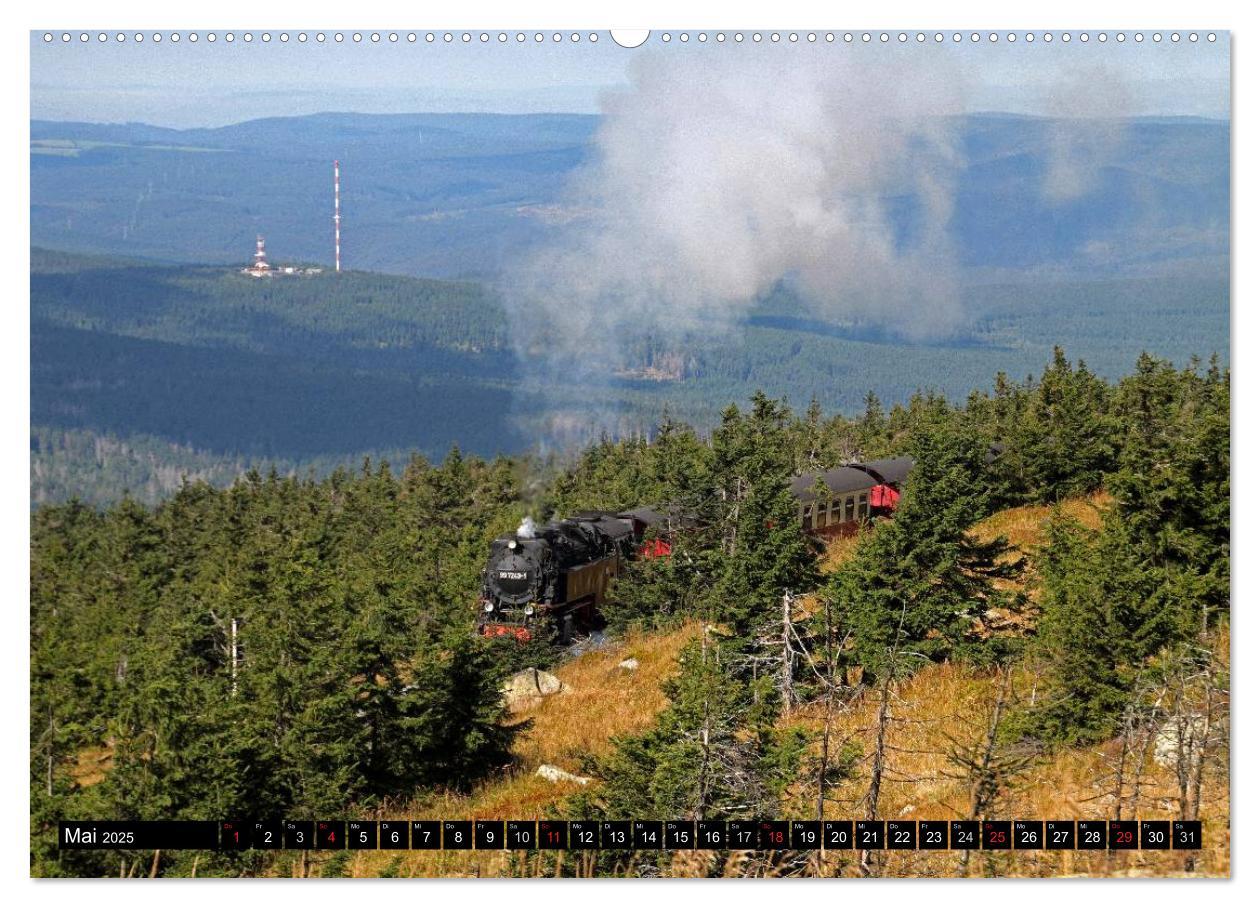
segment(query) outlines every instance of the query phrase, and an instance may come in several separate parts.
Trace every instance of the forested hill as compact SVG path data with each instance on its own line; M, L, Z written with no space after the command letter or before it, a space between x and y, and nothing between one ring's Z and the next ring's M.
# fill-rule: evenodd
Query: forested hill
M35 248L31 252L32 316L61 326L163 342L210 347L230 347L251 352L284 355L299 348L305 355L359 350L388 351L444 350L474 353L499 353L508 345L501 308L480 284L430 280L356 271L337 275L330 271L260 281L238 273L238 267L162 265L105 257L76 255Z
M1002 379L958 406L931 395L888 409L873 400L857 419L792 409L764 395L725 410L711 435L669 420L652 437L602 441L562 470L451 454L438 463L370 464L318 480L251 474L225 490L194 482L154 508L128 500L102 510L71 502L35 510L31 536L31 868L33 875L306 875L307 854L59 851L54 838L57 818L197 819L257 816L364 819L445 817L674 818L961 817L1206 818L1202 872L1228 874L1230 522L1230 376L1216 362L1183 369L1146 355L1121 382L1107 382L1058 353L1028 385ZM625 700L566 694L570 735L563 750L521 746L532 726L506 710L500 687L509 671L558 659L554 648L474 637L474 604L488 542L523 518L673 501L696 518L672 534L672 557L635 561L617 578L603 610L616 640L635 630L674 637L673 650L649 663L661 693L639 694L635 726L607 722ZM802 533L792 475L896 452L916 458L893 517L863 528L842 558L821 559L819 542ZM925 874L1185 873L1201 856L1186 852L1013 852L959 863L959 853L917 855ZM853 850L815 857L787 850L745 857L696 853L690 874L911 874L898 855L878 853L862 868ZM672 854L603 852L588 860L556 853L549 875L676 875ZM445 855L438 871L530 876L541 865L478 851ZM1038 505L1034 542L1006 538L1001 508ZM535 776L540 751L592 781L562 789ZM314 855L318 873L341 876L368 860L348 851ZM366 874L393 875L427 856L374 854ZM625 688L642 683L631 670L606 661L595 682ZM784 627L783 591L798 595ZM471 808L466 793L497 794Z
M351 462L360 454L419 450L438 457L454 444L489 454L525 446L507 418L512 401L507 382L515 372L501 309L480 285L353 272L254 280L233 268L166 266L32 250L31 294L33 498L77 496L108 501L129 487L149 498L171 491L170 473L229 480L250 464L289 467Z
M454 445L486 457L555 442L553 427L565 426L578 446L600 435L649 431L664 409L703 428L713 427L725 402L748 397L758 387L803 409L814 398L827 410L859 413L871 391L887 404L906 402L918 389L940 391L958 402L1002 371L1015 381L1038 371L1058 344L1109 379L1125 374L1143 349L1179 362L1228 352L1229 300L1226 280L1197 277L975 285L966 291L972 320L944 342L917 345L867 327L821 321L784 289L768 294L731 333L626 346L605 374L576 383L524 369L500 295L488 286L352 271L258 281L232 267L162 265L33 249L31 279L32 383L32 499L38 503L75 496L101 503L117 500L126 489L151 502L175 490L181 474L227 482L250 466L324 473L368 455L401 463L413 450L438 459Z

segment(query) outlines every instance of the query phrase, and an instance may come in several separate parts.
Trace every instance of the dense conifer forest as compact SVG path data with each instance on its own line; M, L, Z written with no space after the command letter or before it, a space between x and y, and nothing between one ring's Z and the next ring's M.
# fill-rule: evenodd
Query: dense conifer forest
M1216 643L1229 625L1229 373L1215 361L1180 366L1145 353L1123 380L1107 381L1058 350L1039 377L1024 381L1004 374L960 402L921 392L889 406L871 393L856 416L827 415L818 401L801 411L766 393L723 411L713 429L694 428L676 415L637 436L598 440L573 461L460 453L388 463L375 459L315 476L249 469L227 487L192 479L153 505L128 497L102 508L75 500L38 506L31 515L31 866L33 875L252 875L294 871L264 854L57 852L52 834L58 818L378 817L531 773L516 746L532 732L500 702L503 679L523 665L563 665L568 654L474 637L474 603L488 542L529 515L544 519L581 509L676 504L698 518L676 532L672 558L636 562L616 581L606 615L610 640L691 634L665 672L662 703L638 730L570 756L593 781L557 810L593 818L884 815L897 759L886 742L916 676L950 667L993 680L994 707L976 719L985 733L950 752L976 817L990 815L1019 769L1081 745L1121 747L1138 770L1167 727L1179 728L1173 814L1195 818L1214 767L1228 757L1228 664ZM803 533L788 482L793 475L895 453L916 458L898 510L831 551ZM975 528L1009 508L1047 506L1041 541L1029 550ZM861 702L873 705L872 737L840 738L832 721ZM1137 809L1141 787L1124 770L1102 816ZM586 871L610 873L622 858L608 852ZM784 853L783 872L822 872ZM664 856L641 858L640 872L662 873ZM1035 678L1034 697L1008 695L1025 678ZM861 802L840 804L837 793L858 786ZM345 872L345 857L323 864L325 874ZM703 871L740 875L739 862ZM536 873L524 862L495 872ZM576 856L554 872L579 873ZM398 874L397 861L372 873ZM882 872L878 856L862 872ZM1094 517L1078 519L1082 499Z
M957 404L1001 370L1016 384L1039 370L1056 342L1111 381L1123 376L1141 348L1181 363L1192 353L1217 351L1228 331L1228 286L1219 280L1195 277L976 285L966 289L967 320L951 335L915 345L872 324L828 320L781 286L732 324L715 324L679 337L597 338L615 350L593 375L590 364L533 366L546 358L545 337L528 344L529 314L509 305L512 287L354 272L255 280L229 267L165 265L32 249L31 283L32 503L81 499L103 506L129 495L151 505L176 491L183 475L223 485L254 467L296 476L327 476L335 466L369 456L399 464L415 451L437 461L453 446L485 458L564 446L573 454L601 435L649 434L665 410L705 433L717 425L726 402L746 399L758 389L803 411L814 397L827 412L860 414L868 390L887 401L905 401L918 389L931 389Z

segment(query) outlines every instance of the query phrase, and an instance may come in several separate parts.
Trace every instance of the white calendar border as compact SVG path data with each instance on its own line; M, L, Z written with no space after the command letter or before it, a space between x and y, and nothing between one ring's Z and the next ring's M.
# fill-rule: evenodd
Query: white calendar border
M1002 2L908 3L861 6L785 0L763 3L666 0L608 3L568 0L528 3L485 0L477 4L410 5L365 1L339 6L277 1L221 0L205 7L149 1L108 4L66 0L56 4L27 4L4 14L5 149L7 172L20 174L15 209L4 220L4 248L18 251L5 273L8 329L3 332L3 423L6 428L1 457L5 608L25 616L28 599L29 490L18 477L29 477L29 32L47 29L200 29L225 25L259 30L327 23L359 30L378 28L481 29L653 27L659 29L962 29L1215 30L1233 40L1234 161L1260 161L1256 130L1253 48L1260 43L1244 5L1209 0L1106 6L1094 0L1062 0L1039 7ZM1235 883L1180 884L1169 880L1089 881L880 881L842 892L821 881L801 883L788 893L770 892L759 883L723 881L701 893L695 881L648 882L430 881L418 892L387 881L330 882L302 887L302 905L341 905L362 900L458 900L461 905L540 898L555 906L580 905L597 898L603 908L707 898L729 905L759 905L767 899L876 900L882 905L952 898L1019 901L1021 907L1060 906L1064 900L1136 898L1144 905L1183 905L1188 901L1238 902L1255 878L1255 785L1245 768L1254 762L1256 733L1250 722L1235 723L1232 824L1232 837L1248 850L1232 854ZM18 743L3 751L10 815L1 826L9 879L25 881L23 896L48 904L93 908L98 901L166 904L176 897L189 908L295 896L275 889L276 881L164 881L154 884L29 881L28 818L22 814L28 778L26 747ZM1251 465L1258 456L1260 381L1246 351L1260 347L1255 254L1237 256L1237 250L1255 246L1257 164L1236 168L1233 187L1233 299L1231 334L1234 389L1235 464ZM1257 483L1248 469L1234 476L1234 588L1233 638L1236 653L1255 640L1253 609L1260 582L1256 544ZM29 709L27 635L24 618L9 628L5 716L18 739ZM1255 674L1247 659L1233 661L1234 716L1254 714ZM1116 888L1127 884L1139 887L1131 893Z

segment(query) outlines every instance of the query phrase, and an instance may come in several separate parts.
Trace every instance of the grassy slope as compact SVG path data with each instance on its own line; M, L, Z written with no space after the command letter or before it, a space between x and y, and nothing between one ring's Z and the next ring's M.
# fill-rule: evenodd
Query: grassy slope
M549 783L531 774L543 762L576 772L583 753L606 754L612 737L644 730L665 702L659 684L672 672L679 648L699 631L694 624L669 634L636 636L608 650L587 654L555 670L569 689L513 716L532 723L515 746L521 769L470 794L401 804L380 814L385 818L528 818L563 815L562 804L579 786ZM896 689L889 743L892 754L879 805L884 818L947 819L968 815L971 792L948 754L979 740L986 728L997 690L993 674L949 664L929 666ZM884 852L880 872L892 876L939 876L1180 875L1186 873L1186 853L1021 852L972 854L964 867L960 853ZM1094 748L1071 749L1039 761L1014 776L1000 802L1000 815L1013 818L1107 818L1115 808L1108 790L1117 741ZM557 853L363 852L353 854L346 871L355 876L377 876L384 870L400 876L550 876L574 872ZM1194 875L1229 875L1229 791L1227 770L1220 768L1205 780L1202 814L1206 840ZM762 856L746 853L727 856L700 852L673 856L666 873L677 876L771 874L781 872ZM981 536L1003 533L1026 553L1040 541L1049 507L1021 507L999 513L976 527ZM831 718L832 753L846 743L871 752L877 698L868 694ZM1143 818L1175 818L1175 780L1170 771L1147 761ZM859 761L852 779L828 791L827 817L859 816L868 766ZM834 854L814 860L808 871L843 876L858 874L854 854ZM815 792L804 784L789 793L789 815L813 817ZM1064 505L1070 515L1097 527L1099 499L1079 499ZM816 706L802 707L783 721L821 732L824 716ZM1014 698L1035 697L1036 679L1025 672L1012 678ZM832 569L852 553L854 540L838 540L828 553L826 565ZM640 669L630 674L616 667L628 655L640 660ZM308 865L282 865L278 873L317 873ZM1228 655L1228 637L1222 634L1220 647Z
M577 773L583 754L606 754L612 747L611 738L645 730L666 703L660 684L675 670L677 657L683 645L700 631L696 624L665 634L632 636L612 647L587 653L555 669L567 689L513 714L510 721L527 725L514 747L520 769L501 780L490 782L467 796L450 795L396 805L382 812L381 818L416 819L466 818L529 819L564 816L562 802L582 787L576 783L552 783L533 774L544 763ZM401 876L444 876L549 875L555 871L555 858L494 853L419 851L394 854L387 852L358 852L351 858L347 872L355 876L377 876L386 867ZM633 673L617 667L620 661L633 657L640 663Z
M564 816L563 802L581 786L548 782L532 774L544 762L577 773L584 754L607 754L613 737L643 731L666 702L659 686L674 670L679 649L700 630L693 624L666 634L638 635L565 663L555 670L568 689L514 713L511 721L527 724L515 747L519 768L467 795L445 795L387 805L377 815L383 819L465 818L526 819ZM950 753L975 745L985 734L997 691L994 674L958 665L931 665L896 688L888 741L891 754L879 804L884 818L947 819L968 815L971 793ZM965 867L960 853L883 852L879 872L892 876L1183 875L1187 852L1076 852L972 853ZM1011 818L1108 818L1116 808L1109 791L1118 741L1091 748L1068 749L1014 774L999 802L999 815ZM345 872L353 876L550 876L574 872L561 853L449 852L364 852L350 852ZM1206 845L1193 872L1197 875L1229 875L1229 771L1222 765L1206 774L1202 809ZM762 855L743 853L726 856L699 852L672 856L666 873L677 876L771 874L781 872ZM871 753L878 698L869 692L830 718L832 754L847 745ZM1002 533L1026 552L1038 543L1050 508L1024 507L1001 512L976 527L981 536ZM1176 783L1171 771L1146 761L1143 818L1175 818ZM827 817L860 816L870 767L859 760L851 778L828 790ZM329 853L280 857L272 874L317 876ZM808 871L829 875L858 875L854 854L834 853L814 860ZM804 783L788 793L788 816L814 817L816 791ZM821 734L825 717L818 706L803 706L783 720ZM1097 526L1099 499L1068 501L1066 511L1089 525ZM109 754L86 753L79 768L85 781L98 781ZM1036 696L1036 679L1024 670L1012 678L1012 697L1025 700ZM825 563L832 569L850 555L855 541L833 542ZM631 656L641 663L634 673L619 669L618 663ZM1223 632L1217 644L1228 659L1229 639Z

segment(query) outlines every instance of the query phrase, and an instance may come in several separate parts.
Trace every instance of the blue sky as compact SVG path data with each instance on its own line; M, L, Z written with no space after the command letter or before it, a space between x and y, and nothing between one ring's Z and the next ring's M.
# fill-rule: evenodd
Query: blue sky
M674 40L665 45L657 34L638 50L621 49L603 32L598 42L551 41L517 43L512 33L506 43L456 40L408 43L334 41L297 43L295 29L288 43L239 40L207 42L203 31L199 42L153 43L150 32L143 43L95 40L45 43L40 32L31 33L31 117L99 122L139 121L170 127L218 126L263 117L339 111L374 113L467 111L513 113L551 111L598 113L602 93L628 83L631 65L646 66L665 55L747 54L755 51L749 39L739 46L729 36L725 43ZM766 39L756 53L815 58L844 54L919 68L941 61L942 79L967 79L969 109L1070 116L1075 98L1085 91L1080 73L1098 71L1100 79L1121 81L1127 86L1125 114L1229 117L1230 94L1229 36L1220 32L1217 42L1153 40L1098 43L1095 31L1090 42L1006 42L1004 31L998 43L943 42L848 44L843 41L770 45Z

